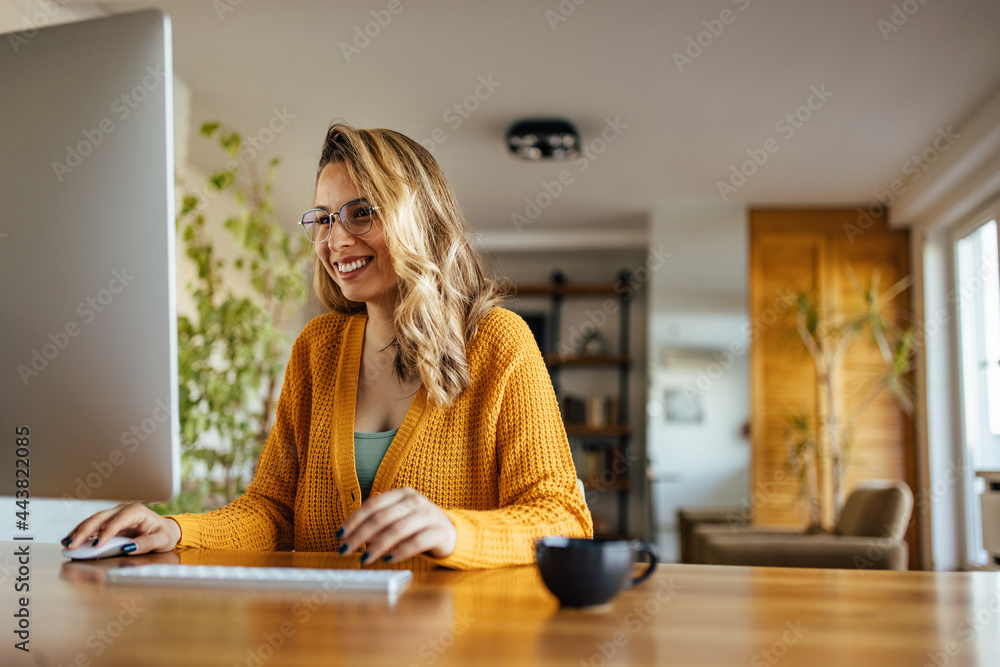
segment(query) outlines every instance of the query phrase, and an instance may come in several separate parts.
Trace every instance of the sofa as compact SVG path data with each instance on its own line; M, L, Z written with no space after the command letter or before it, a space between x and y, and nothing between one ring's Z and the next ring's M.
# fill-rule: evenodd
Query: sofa
M690 562L704 564L820 568L906 570L908 566L908 548L904 538L913 508L913 496L907 485L900 481L868 481L856 487L847 498L835 527L831 532L795 531L748 526L700 524L694 527L690 547Z

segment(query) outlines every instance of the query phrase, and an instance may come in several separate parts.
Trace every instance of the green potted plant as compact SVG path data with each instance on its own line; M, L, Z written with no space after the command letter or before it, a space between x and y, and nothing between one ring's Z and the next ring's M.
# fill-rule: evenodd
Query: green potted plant
M906 276L881 292L880 274L874 273L867 287L862 285L851 269L846 273L861 301L850 313L825 311L809 292L799 292L793 312L796 333L813 360L819 392L818 411L805 410L789 416L787 434L788 450L787 461L798 478L800 493L807 503L811 528L821 528L825 498L821 488L828 483L831 489L832 507L829 513L836 525L845 498L844 481L851 459L851 450L857 421L878 394L887 390L906 413L913 413L913 394L908 379L915 353L915 333L912 327L901 327L887 312L891 303L913 284L912 278ZM866 340L877 348L882 364L881 369L858 394L848 397L840 382L843 361L849 349L860 340ZM855 407L844 414L840 406L848 404L847 397Z
M184 254L195 264L196 276L186 287L194 303L194 312L178 316L179 415L182 452L182 491L174 501L153 506L158 513L197 512L215 508L232 500L244 491L271 426L271 417L290 343L285 330L293 307L304 302L307 294L304 265L312 250L306 238L279 225L273 206L272 190L278 158L271 160L262 176L254 160L236 160L243 143L240 134L215 122L202 124L201 134L215 141L228 157L227 167L211 173L201 194L186 191L176 220ZM239 253L228 261L220 256L209 228L218 233L218 221L208 222L205 207L206 199L228 194L238 205L238 212L225 218L220 225L232 236Z

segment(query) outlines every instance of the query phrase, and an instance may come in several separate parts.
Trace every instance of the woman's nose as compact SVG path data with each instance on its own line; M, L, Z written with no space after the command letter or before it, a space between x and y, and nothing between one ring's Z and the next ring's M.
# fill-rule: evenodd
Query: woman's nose
M338 220L331 222L330 234L326 242L330 249L335 249L349 246L354 244L354 235L350 234Z

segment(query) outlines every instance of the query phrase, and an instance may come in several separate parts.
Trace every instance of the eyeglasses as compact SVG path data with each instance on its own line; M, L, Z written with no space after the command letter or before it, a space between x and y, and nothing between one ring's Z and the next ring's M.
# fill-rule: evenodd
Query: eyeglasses
M332 214L321 208L313 209L305 212L301 218L300 223L308 239L314 243L320 243L326 241L331 233L331 225L333 216L337 217L346 230L353 235L362 235L371 229L378 207L373 207L365 199L357 199L344 204L337 213Z

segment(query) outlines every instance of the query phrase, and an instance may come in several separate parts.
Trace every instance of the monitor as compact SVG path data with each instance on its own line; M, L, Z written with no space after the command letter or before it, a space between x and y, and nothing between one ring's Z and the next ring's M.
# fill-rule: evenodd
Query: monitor
M175 496L179 486L179 466L171 33L169 17L157 11L143 11L12 34L0 51L0 88L5 99L0 109L0 313L0 494L11 496L26 488L32 497L158 501Z

